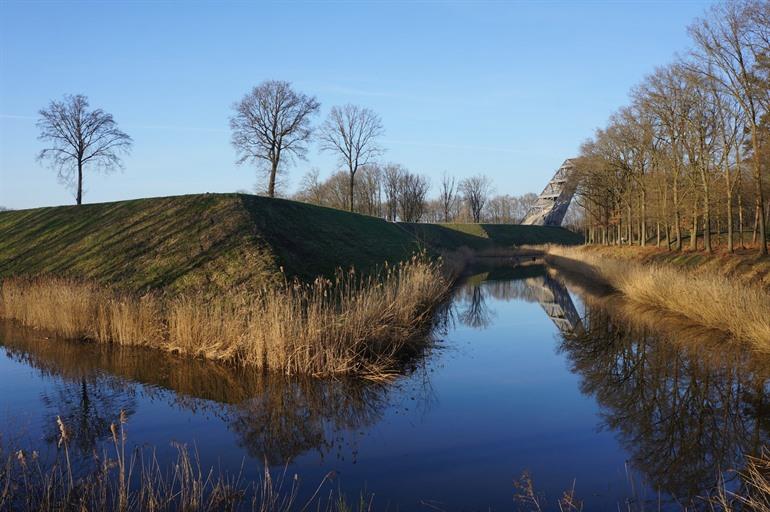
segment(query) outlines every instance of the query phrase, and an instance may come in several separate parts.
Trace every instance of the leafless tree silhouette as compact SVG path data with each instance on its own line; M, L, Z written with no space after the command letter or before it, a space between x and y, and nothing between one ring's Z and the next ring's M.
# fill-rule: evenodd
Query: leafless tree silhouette
M256 86L237 103L233 105L234 113L230 119L230 125L232 132L232 143L238 155L237 163L252 162L267 164L268 178L267 196L275 197L276 176L281 163L289 161L294 157L304 159L307 151L307 144L312 135L311 118L318 111L320 104L316 99L294 91L289 82L270 80Z
M321 129L322 150L333 151L338 154L341 164L345 165L349 173L349 208L352 212L354 208L354 194L355 174L362 167L372 163L383 151L376 141L384 132L380 117L370 109L348 104L340 107L334 106Z
M53 169L57 170L60 180L64 183L75 188L77 205L82 204L83 186L83 176L86 166L91 166L106 172L122 167L121 156L129 151L133 142L130 136L119 129L111 114L100 109L90 110L87 97L80 95L66 95L62 101L51 101L47 108L40 110L37 125L40 130L39 140L45 141L47 145L38 155L39 160L48 162Z

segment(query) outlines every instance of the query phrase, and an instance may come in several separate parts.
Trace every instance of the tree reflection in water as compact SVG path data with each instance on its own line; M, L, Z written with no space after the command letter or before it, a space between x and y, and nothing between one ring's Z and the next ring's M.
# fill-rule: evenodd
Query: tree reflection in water
M490 310L486 302L486 297L490 296L498 301L520 300L538 303L549 317L561 331L571 331L580 328L581 320L567 289L562 282L549 275L546 266L542 264L532 264L514 267L506 266L496 266L486 271L473 274L465 278L462 285L455 294L453 303L456 317L463 324L476 329L483 329L492 324L496 314Z
M489 299L537 302L560 330L560 349L581 379L581 391L594 397L601 408L601 426L616 432L633 465L652 487L685 502L707 493L717 485L719 471L742 467L744 455L757 454L770 438L770 404L767 399L769 367L720 334L683 322L680 318L629 305L616 296L594 295L591 288L570 281L570 290L581 295L584 311L582 319L558 273L539 264L515 269L499 267L469 277L436 319L437 329L447 331L455 320L477 329L487 327L494 318ZM78 450L85 456L109 436L109 426L123 409L130 414L137 409L138 397L168 401L187 410L213 412L224 420L246 452L277 466L313 450L326 457L340 449L338 439L376 424L392 401L395 384L293 379L139 349L41 339L39 333L0 322L0 341L9 356L54 377L56 384L44 397L48 442L56 443L55 418L60 414L72 431ZM433 401L428 375L418 385L417 403L427 409ZM409 371L421 371L423 360L416 358Z
M223 419L249 454L274 465L281 465L312 449L326 456L344 431L355 432L375 423L379 420L397 383L384 383L339 380L291 379L280 375L251 371L199 360L178 358L172 355L136 349L42 338L38 332L3 321L0 325L0 342L9 357L37 369L46 376L54 377L55 392L44 393L46 440L54 445L58 439L56 417L61 415L83 457L91 456L95 448L110 437L109 428L123 409L130 415L136 408L137 394L141 393L143 399L168 401L186 410L210 412ZM424 378L415 398L421 407L429 407L432 399L429 381ZM413 362L410 372L424 371L419 362Z
M467 278L456 305L456 318L467 326L483 328L494 315L488 308L486 299L537 301L560 330L560 349L571 363L571 371L581 376L581 392L595 397L601 409L601 427L617 432L624 448L631 456L631 464L652 487L685 504L715 491L721 478L736 479L736 473L723 471L743 468L745 455L757 455L770 438L770 401L767 397L770 361L755 354L747 353L739 342L727 339L725 335L684 321L678 316L629 304L616 295L606 295L606 288L570 280L570 288L581 296L586 313L579 315L560 273L538 264L516 269L496 268Z
M628 304L618 296L598 297L584 294L585 316L582 330L563 331L560 349L570 361L572 371L581 375L581 392L594 396L602 409L603 426L616 432L631 457L632 464L654 488L686 503L698 496L709 494L719 485L720 471L742 467L744 455L758 454L768 440L770 412L767 397L768 367L755 356L748 354L720 333L684 322L680 318ZM736 477L734 471L725 477Z

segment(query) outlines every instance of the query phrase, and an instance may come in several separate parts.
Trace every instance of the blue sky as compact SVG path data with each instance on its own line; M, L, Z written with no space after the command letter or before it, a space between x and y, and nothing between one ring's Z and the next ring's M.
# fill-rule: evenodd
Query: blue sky
M686 1L392 2L12 2L0 0L0 205L15 208L74 203L73 193L57 182L55 172L34 160L40 146L35 125L37 110L66 93L85 93L94 107L105 108L136 141L123 170L108 176L88 174L85 179L85 202L203 192L227 192L251 188L256 181L254 168L236 165L228 128L231 105L253 86L266 79L290 80L298 90L317 96L322 105L319 123L334 104L355 103L379 112L386 130L383 161L395 161L430 177L436 186L444 170L459 177L480 173L490 175L498 193L539 192L562 160L575 154L581 142L627 99L629 89L648 73L688 49L687 24L704 12L710 2ZM313 146L307 160L288 169L287 193L294 190L301 176L314 166L326 177L336 169L336 159Z

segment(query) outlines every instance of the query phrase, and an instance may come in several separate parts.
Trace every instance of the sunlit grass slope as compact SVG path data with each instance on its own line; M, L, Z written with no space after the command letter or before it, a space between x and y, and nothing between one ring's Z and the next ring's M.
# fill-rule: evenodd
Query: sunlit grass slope
M351 268L366 271L387 261L393 263L407 259L418 249L453 250L466 246L476 249L536 243L575 243L581 237L564 229L523 226L399 224L368 216L291 201L240 194L202 194L83 205L0 212L0 278L24 275L51 275L76 278L116 286L130 291L163 290L172 292L191 289L228 290L241 285L263 286L287 276L309 280L319 275L331 276L337 268Z

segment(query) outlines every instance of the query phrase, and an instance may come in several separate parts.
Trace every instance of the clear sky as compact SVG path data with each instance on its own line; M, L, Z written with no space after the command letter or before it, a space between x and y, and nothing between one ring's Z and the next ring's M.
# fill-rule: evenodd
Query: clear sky
M14 2L0 0L0 205L15 208L74 203L73 193L57 182L56 173L34 160L41 146L35 125L37 110L66 93L85 93L93 106L106 109L136 142L123 170L109 176L86 175L85 203L151 196L251 189L256 181L253 167L236 165L228 127L231 105L253 86L266 79L290 80L298 90L316 96L322 105L318 123L336 104L355 103L379 112L387 132L381 142L387 150L383 158L429 176L435 188L444 170L460 177L482 172L492 177L497 193L539 192L562 161L576 153L581 142L627 99L629 89L648 73L688 49L687 24L704 12L710 2L699 1L385 2L139 2ZM290 168L287 192L293 191L302 175L314 166L326 177L336 169L336 160L313 146L307 160Z

